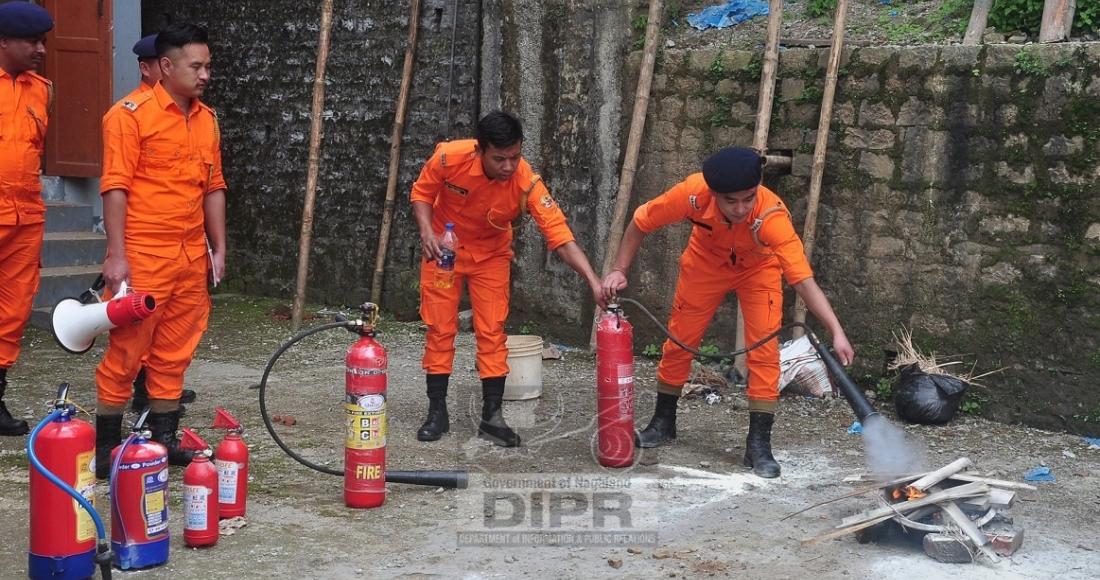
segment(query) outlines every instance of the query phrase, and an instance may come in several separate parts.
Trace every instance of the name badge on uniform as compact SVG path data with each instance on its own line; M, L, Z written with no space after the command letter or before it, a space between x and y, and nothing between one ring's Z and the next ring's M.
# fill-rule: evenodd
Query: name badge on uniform
M459 195L464 197L468 195L468 190L451 183L444 181L444 186L451 191Z

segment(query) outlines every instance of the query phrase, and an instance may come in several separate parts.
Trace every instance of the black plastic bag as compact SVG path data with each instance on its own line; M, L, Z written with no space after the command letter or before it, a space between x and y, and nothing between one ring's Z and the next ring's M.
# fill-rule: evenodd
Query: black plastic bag
M900 370L900 377L894 391L894 401L898 415L906 422L924 424L944 424L950 421L957 412L969 384L961 379L946 375L925 373L915 364L903 366Z

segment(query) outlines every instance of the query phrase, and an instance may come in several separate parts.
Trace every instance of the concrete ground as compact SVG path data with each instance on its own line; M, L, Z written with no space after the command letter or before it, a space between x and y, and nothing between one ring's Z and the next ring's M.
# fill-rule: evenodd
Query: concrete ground
M305 469L282 453L262 426L254 388L269 355L291 334L277 302L219 295L210 326L186 379L199 395L182 422L213 442L221 439L211 428L214 406L224 406L243 420L253 457L247 524L209 549L193 550L182 546L180 469L172 468L171 559L165 567L121 576L147 578L350 578L627 577L870 578L899 579L957 577L997 580L1016 578L1093 579L1100 564L1100 451L1086 447L1080 438L961 416L945 427L905 427L908 434L926 445L929 466L937 467L964 455L974 460L976 472L1019 482L1030 467L1045 463L1058 479L1022 495L1010 513L1026 531L1022 550L1001 564L938 564L910 543L860 544L851 536L807 546L801 540L826 532L843 517L877 506L869 496L838 501L781 521L783 516L854 489L842 479L865 470L861 437L845 433L853 417L843 401L784 398L773 441L784 472L777 480L761 480L740 466L747 425L742 394L729 393L713 406L699 399L682 401L678 440L669 447L643 453L633 468L607 471L593 460L594 361L586 352L569 351L561 361L546 361L542 398L506 404L506 416L526 440L520 449L499 449L475 438L478 382L473 369L473 336L461 333L450 399L453 429L440 442L418 443L413 435L423 417L422 335L416 324L384 323L381 339L389 351L388 469L470 469L472 486L465 491L392 484L383 508L358 511L343 507L341 479ZM297 424L277 427L286 442L312 460L340 466L343 437L343 354L354 338L343 331L331 331L305 341L275 368L268 394L271 413L294 415ZM93 371L106 340L83 357L63 353L47 332L31 329L25 341L25 354L11 373L8 403L15 413L38 421L58 381L72 382L74 400L89 411L94 407ZM24 437L0 439L0 546L0 579L26 576L27 472ZM637 360L636 422L644 424L653 406L653 362ZM108 514L104 485L96 506ZM550 546L521 545L536 540L558 542Z

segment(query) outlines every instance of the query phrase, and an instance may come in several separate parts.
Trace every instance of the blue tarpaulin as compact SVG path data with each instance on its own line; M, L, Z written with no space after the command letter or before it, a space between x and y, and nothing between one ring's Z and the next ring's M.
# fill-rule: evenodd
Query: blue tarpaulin
M1043 466L1037 466L1027 472L1024 476L1025 481L1036 482L1055 482L1056 480L1055 476L1051 473L1049 467Z
M755 17L768 14L768 2L761 0L729 0L718 5L709 7L688 16L687 20L690 25L700 30L705 30L709 28L726 28L740 23Z

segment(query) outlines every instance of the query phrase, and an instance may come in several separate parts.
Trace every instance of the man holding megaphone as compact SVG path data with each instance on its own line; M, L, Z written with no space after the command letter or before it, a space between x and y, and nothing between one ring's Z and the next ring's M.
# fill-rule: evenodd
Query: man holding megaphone
M191 456L180 448L176 434L184 374L206 327L211 301L206 285L209 276L216 283L225 273L225 182L222 175L219 130L215 113L199 100L210 80L210 54L205 30L192 24L174 23L159 33L154 44L162 80L151 89L111 109L103 119L104 155L101 187L109 249L102 273L112 294L125 282L135 291L153 295L157 308L144 321L111 329L109 346L96 372L97 394L97 477L107 478L110 450L120 442L122 416L131 395L131 385L144 360L150 412L148 422L154 439L169 448L169 463L186 466Z

